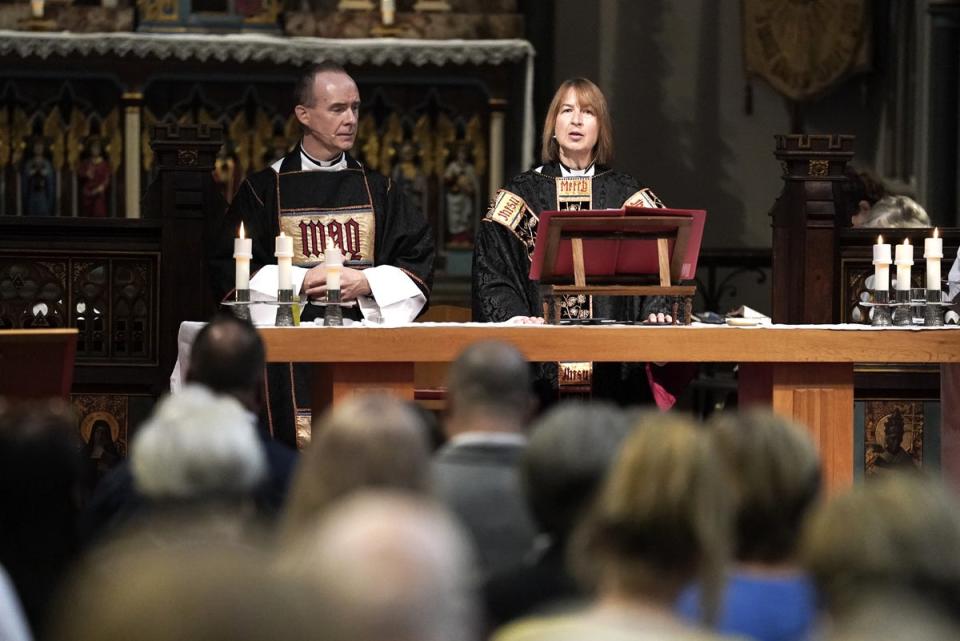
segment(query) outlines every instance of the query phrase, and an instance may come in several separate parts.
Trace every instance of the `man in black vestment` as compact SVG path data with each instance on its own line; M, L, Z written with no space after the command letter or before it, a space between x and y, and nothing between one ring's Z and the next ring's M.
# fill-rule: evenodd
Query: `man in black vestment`
M346 259L341 278L341 301L358 301L352 318L392 324L412 321L427 306L433 274L434 244L427 221L391 179L370 170L349 155L356 138L360 100L357 84L339 65L324 63L312 67L297 83L295 113L305 133L296 149L269 167L250 175L241 185L225 217L211 261L215 290L223 295L231 291L233 274L232 242L242 222L253 243L253 270L274 262L274 239L282 231L293 239L293 290L317 298L327 291L323 261L325 248L336 246ZM290 381L296 377L302 383L293 386L305 390L304 371L291 376L290 365L269 366L270 389L269 414L271 430L276 437L291 444L295 442L294 424L297 403ZM316 314L315 309L307 306L301 319L309 322Z

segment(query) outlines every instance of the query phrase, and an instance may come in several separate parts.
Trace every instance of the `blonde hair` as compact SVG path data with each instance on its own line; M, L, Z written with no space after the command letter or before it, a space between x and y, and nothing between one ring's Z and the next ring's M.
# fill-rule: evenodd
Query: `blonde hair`
M887 475L856 486L850 491L833 499L814 513L805 529L801 549L803 560L824 599L828 611L832 614L843 613L858 603L866 589L902 589L913 591L927 601L954 613L960 608L960 556L956 553L960 545L960 506L950 491L939 482L916 473L893 472Z
M574 541L574 560L582 575L620 592L624 595L672 603L682 588L692 580L699 578L703 586L704 607L710 619L716 614L724 564L728 556L730 522L729 493L722 465L715 451L710 433L680 415L642 414L623 447L599 500Z
M401 489L423 494L427 493L429 485L429 449L426 426L412 408L399 399L380 395L357 395L341 403L314 422L313 440L302 456L292 483L283 526L283 537L293 537L338 499L356 490L366 488L386 488Z
M573 89L581 106L594 109L598 125L598 139L593 151L593 159L597 164L606 165L613 160L613 142L612 123L606 98L598 86L586 78L578 77L564 81L557 90L550 104L544 124L542 138L541 161L545 163L559 161L559 146L554 135L557 118L564 98L569 89Z

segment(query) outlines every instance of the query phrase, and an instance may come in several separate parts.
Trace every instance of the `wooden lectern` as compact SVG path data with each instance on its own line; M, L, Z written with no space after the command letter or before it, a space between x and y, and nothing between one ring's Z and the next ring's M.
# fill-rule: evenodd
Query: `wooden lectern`
M78 332L75 328L60 329L0 330L0 396L15 399L58 397L68 400L72 384Z
M544 317L548 323L557 324L560 320L556 296L582 295L631 296L668 296L674 299L672 314L675 324L690 324L695 285L677 284L694 278L705 216L705 211L632 208L621 210L543 212L540 218L530 277L539 281L544 307Z

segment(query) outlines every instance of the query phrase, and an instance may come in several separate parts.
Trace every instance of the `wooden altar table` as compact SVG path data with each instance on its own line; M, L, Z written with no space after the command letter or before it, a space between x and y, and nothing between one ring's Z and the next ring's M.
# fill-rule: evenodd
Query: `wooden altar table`
M739 406L763 405L806 425L823 458L825 483L831 491L853 483L854 433L853 372L855 363L960 363L960 331L956 328L922 330L912 329L854 329L850 326L777 326L742 328L719 326L522 326L422 323L396 328L344 327L261 328L269 362L315 362L313 405L315 412L343 397L360 390L383 390L413 399L414 363L451 362L467 345L482 340L501 340L513 344L532 361L739 362Z

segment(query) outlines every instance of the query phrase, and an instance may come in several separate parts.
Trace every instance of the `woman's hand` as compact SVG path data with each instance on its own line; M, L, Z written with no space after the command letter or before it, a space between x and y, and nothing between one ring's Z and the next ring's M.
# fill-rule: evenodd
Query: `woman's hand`
M540 325L544 324L544 319L541 317L519 316L515 316L505 321L509 324L519 324L536 325Z
M668 324L673 322L671 314L659 313L650 313L646 321L651 324Z

